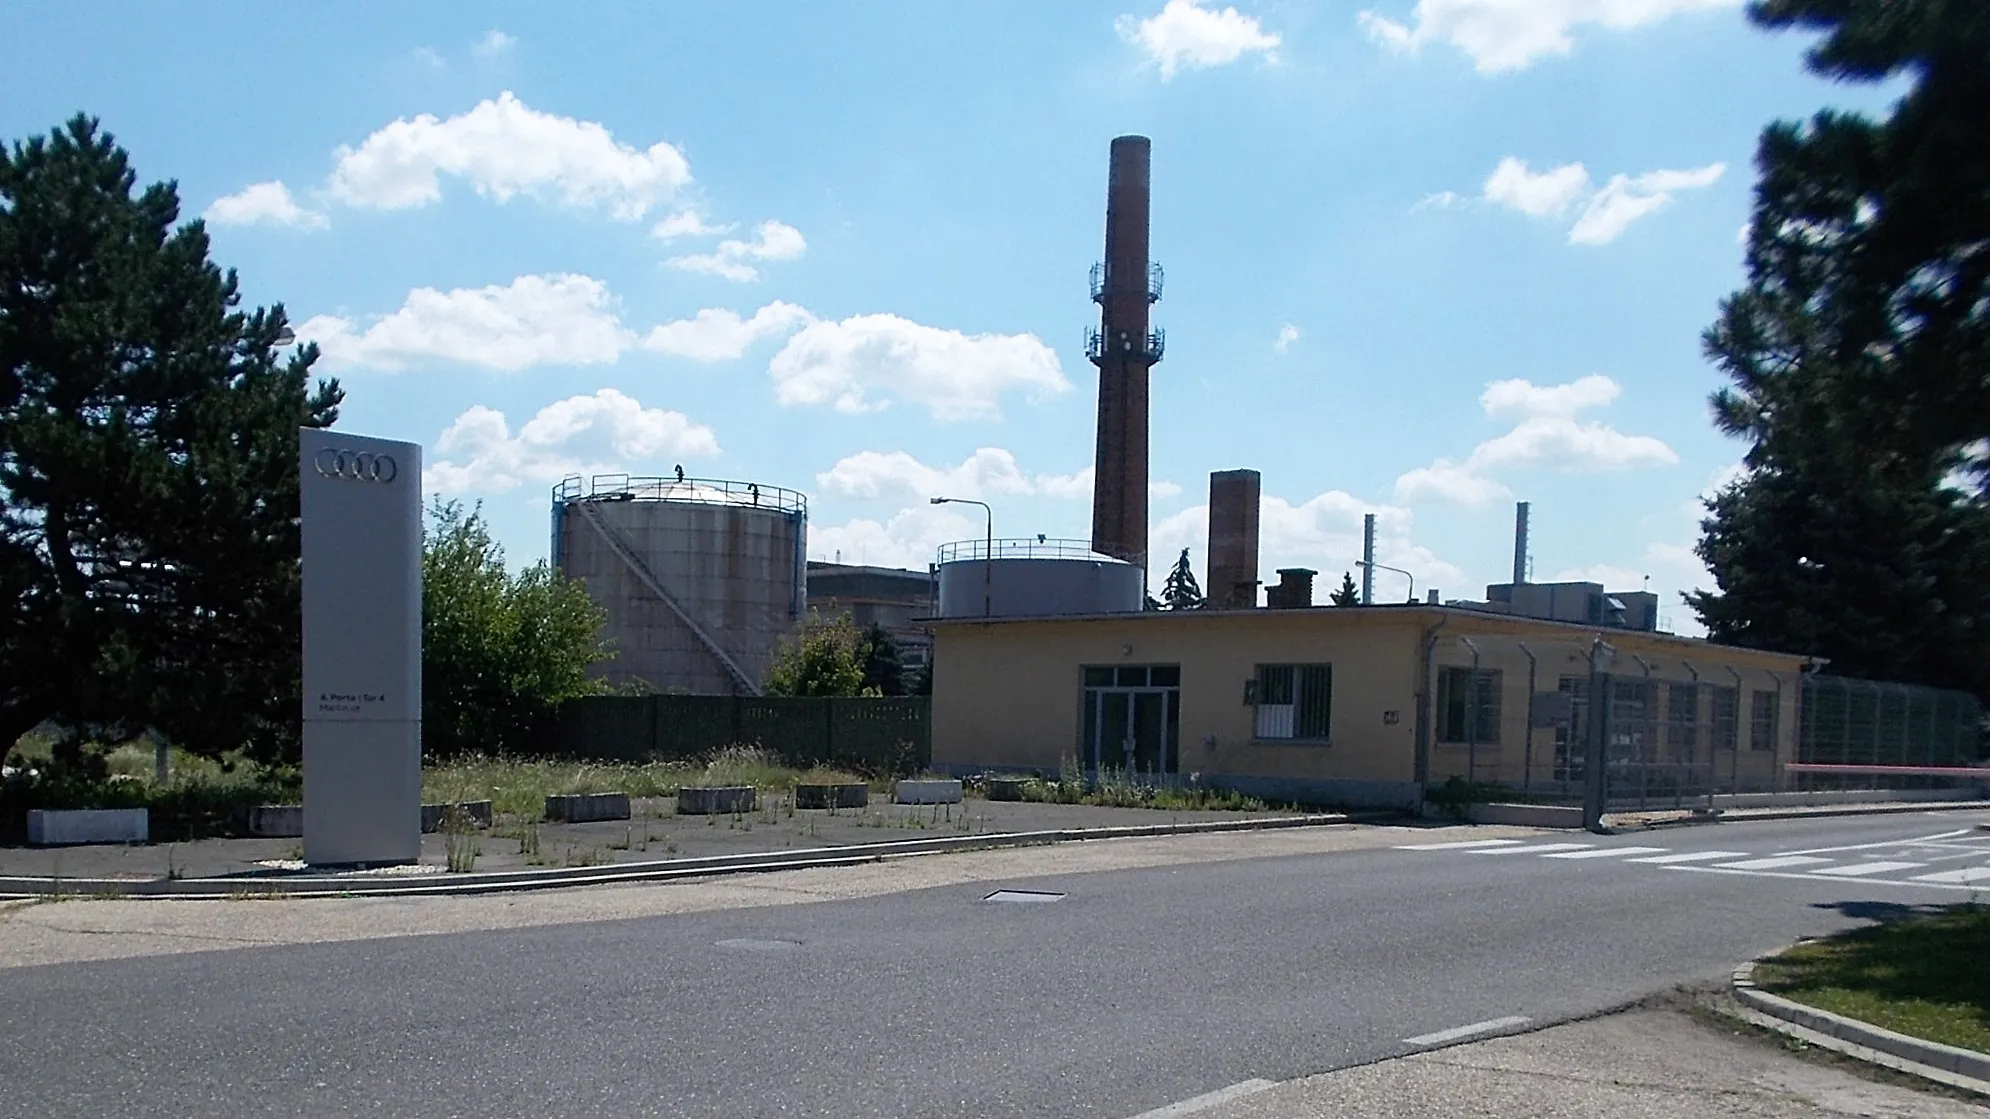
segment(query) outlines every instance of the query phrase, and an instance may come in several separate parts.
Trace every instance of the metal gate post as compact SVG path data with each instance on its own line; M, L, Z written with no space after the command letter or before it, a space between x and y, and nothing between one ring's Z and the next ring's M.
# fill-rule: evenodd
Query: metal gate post
M1593 643L1589 656L1589 700L1587 708L1584 816L1584 829L1599 833L1603 831L1602 821L1608 792L1607 767L1607 749L1610 700L1610 676L1600 670L1598 654L1610 649L1599 636Z

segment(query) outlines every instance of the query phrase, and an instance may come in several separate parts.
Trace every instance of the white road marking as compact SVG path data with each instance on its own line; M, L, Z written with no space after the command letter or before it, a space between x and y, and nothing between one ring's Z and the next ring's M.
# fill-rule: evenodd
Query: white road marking
M1839 877L1857 877L1887 873L1895 871L1920 868L1927 864L1916 862L1879 861L1834 867L1820 867L1808 873Z
M1666 865L1722 859L1732 859L1746 857L1748 853L1737 851L1704 851L1671 854L1659 856L1629 859L1627 862Z
M1594 845L1585 843L1557 843L1475 850L1467 853L1491 855L1526 854L1545 854L1550 852L1588 849Z
M1253 1079L1141 1113L1131 1119L1171 1119L1207 1109L1239 1098L1277 1086L1273 1080Z
M1515 839L1491 839L1493 840L1461 841L1427 844L1399 846L1395 849L1422 851L1460 850L1518 845L1524 841Z
M1859 844L1799 850L1790 854L1827 854L1848 851L1890 847L1897 847L1953 839L1970 834L1970 829L1960 829L1917 838L1881 841Z
M1475 1023L1433 1033L1403 1039L1404 1044L1419 1046L1437 1045L1476 1035L1526 1024L1530 1019L1523 1016L1510 1016Z
M1660 868L1665 870L1745 877L1769 878L1816 883L1828 880L1813 873L1766 871L1731 870L1713 866L1682 865ZM1919 889L1943 889L1976 892L1982 887L1952 882L1932 882L1921 880L1930 876L1921 876L1917 879L1867 878L1859 880L1862 885L1880 885Z
M1719 864L1720 868L1732 870L1773 870L1813 864L1827 863L1833 860L1814 856L1798 855L1786 855Z
M1664 852L1665 848L1634 846L1620 847L1546 854L1544 858L1578 860L1617 857L1625 855Z
M1913 877L1912 881L1939 884L1972 885L1979 882L1990 882L1990 867L1978 867L1964 870L1941 872Z

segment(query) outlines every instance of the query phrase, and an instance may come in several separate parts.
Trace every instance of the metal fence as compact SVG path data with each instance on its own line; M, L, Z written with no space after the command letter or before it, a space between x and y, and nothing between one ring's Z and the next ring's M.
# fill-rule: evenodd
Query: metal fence
M1709 806L1728 795L1871 789L1963 789L1980 796L1990 770L1977 768L1984 756L1980 704L1961 692L1748 667L1726 660L1716 647L1659 655L1616 646L1606 634L1584 640L1547 641L1480 635L1446 638L1433 645L1429 785L1440 788L1455 777L1479 798L1510 793L1532 801L1579 804L1596 795L1610 812ZM1591 774L1592 758L1601 758L1601 773Z
M921 771L931 763L930 700L924 697L885 698L700 696L667 695L587 697L570 701L534 735L532 751L540 756L609 761L641 761L695 758L732 745L758 745L799 766L820 764L879 774L903 774Z

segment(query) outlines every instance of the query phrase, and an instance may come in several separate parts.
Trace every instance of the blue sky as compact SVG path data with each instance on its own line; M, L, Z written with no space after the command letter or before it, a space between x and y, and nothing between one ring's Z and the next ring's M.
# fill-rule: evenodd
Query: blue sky
M1803 38L1750 28L1736 0L1357 0L1351 3L1016 2L657 5L343 4L10 5L0 11L0 135L19 139L89 111L131 151L143 179L177 179L187 217L207 216L217 260L239 269L248 299L282 303L348 389L341 427L424 444L429 491L479 501L516 561L545 555L549 488L568 472L670 473L752 480L808 492L812 557L923 567L938 542L981 535L978 509L927 505L935 492L989 501L998 535L1088 536L1096 374L1082 356L1087 270L1101 252L1107 144L1122 132L1153 137L1153 252L1168 274L1155 320L1169 338L1152 390L1154 580L1183 546L1201 571L1208 472L1248 466L1264 472L1263 567L1312 566L1330 583L1358 557L1361 513L1380 515L1381 559L1456 598L1509 572L1513 500L1533 501L1535 578L1592 577L1632 590L1648 575L1676 629L1696 631L1677 593L1707 580L1693 556L1698 497L1743 451L1710 428L1704 398L1719 382L1697 340L1740 273L1755 138L1768 119L1881 103L1878 91L1829 86L1801 72Z

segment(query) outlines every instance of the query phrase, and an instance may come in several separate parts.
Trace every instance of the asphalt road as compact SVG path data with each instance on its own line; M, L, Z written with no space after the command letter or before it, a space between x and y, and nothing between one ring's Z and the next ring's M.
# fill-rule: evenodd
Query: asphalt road
M1990 833L1964 830L1990 814L1956 812L1671 829L1615 837L1561 836L1440 850L1387 849L1041 878L1001 885L1067 895L1051 903L985 903L986 883L845 901L536 928L205 953L0 970L0 1111L24 1115L207 1115L1097 1116L1117 1119L1245 1081L1288 1080L1428 1048L1404 1040L1498 1018L1550 1023L1612 1007L1681 982L1720 978L1740 959L1901 906L1964 900L1990 873Z

